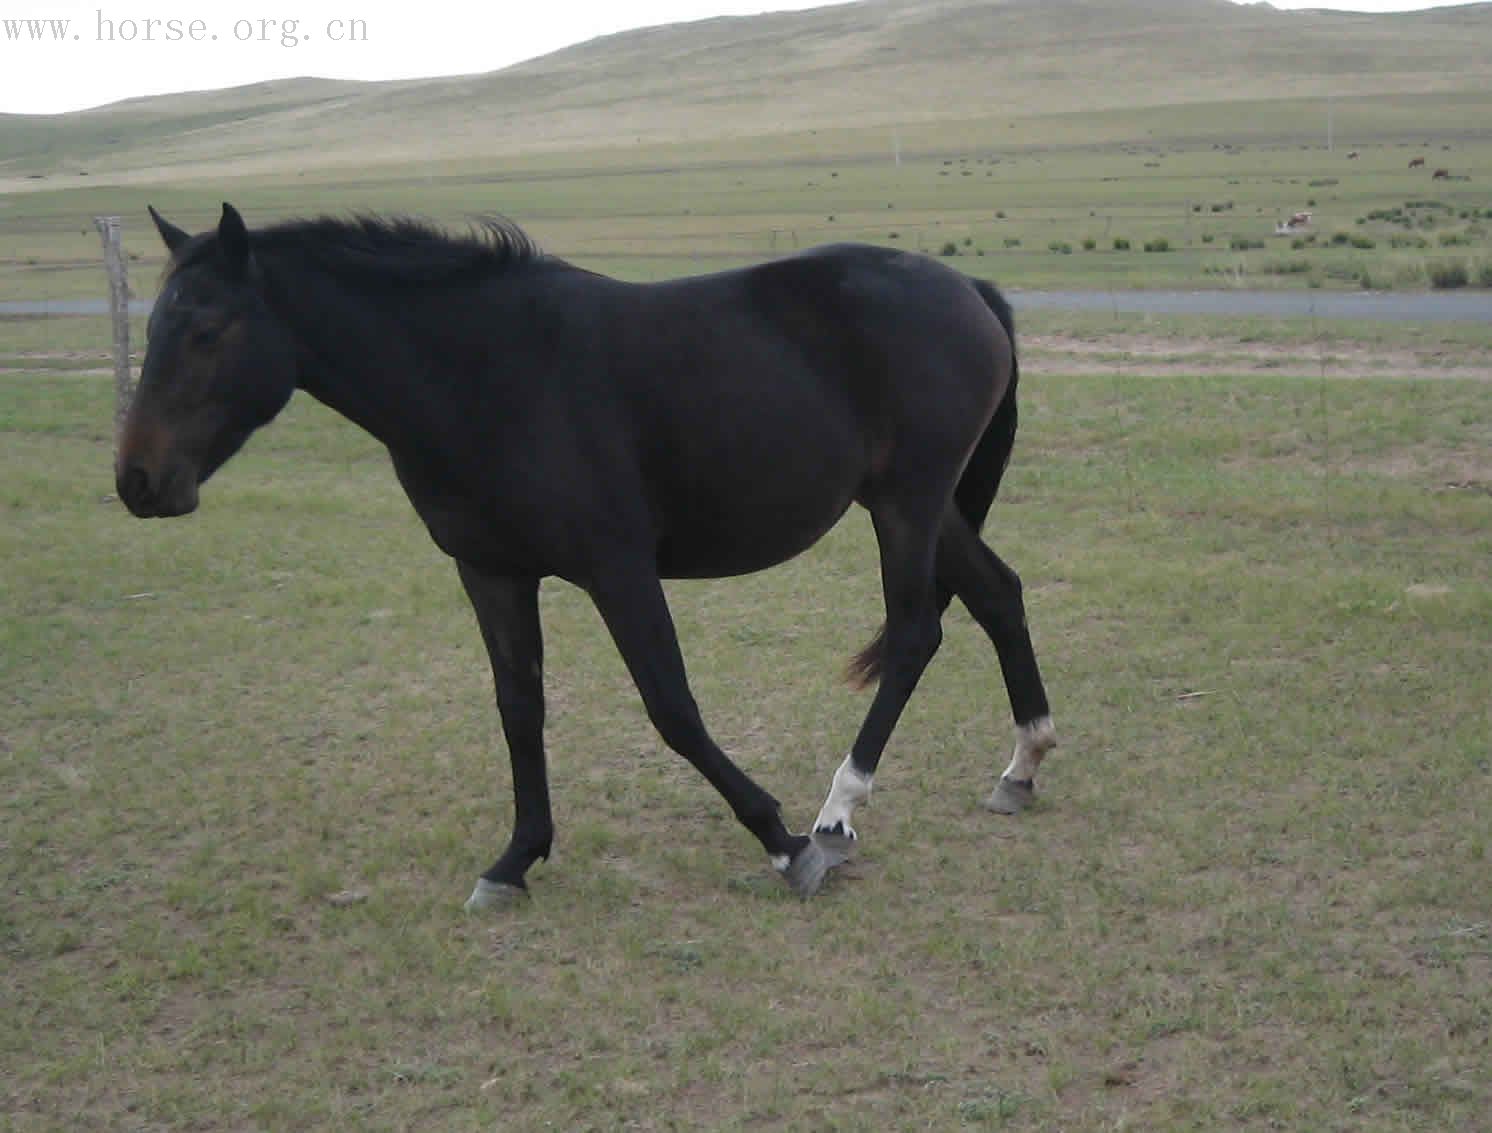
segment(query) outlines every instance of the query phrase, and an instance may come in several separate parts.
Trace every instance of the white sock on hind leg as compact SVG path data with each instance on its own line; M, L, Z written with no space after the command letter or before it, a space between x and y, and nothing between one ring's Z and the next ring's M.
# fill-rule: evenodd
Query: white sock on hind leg
M872 788L872 777L863 774L853 766L851 759L848 755L834 775L829 793L814 824L814 831L834 832L837 825L846 837L855 838L852 819L854 808L869 799Z
M1015 750L1010 764L1004 773L1003 778L1026 783L1033 779L1045 755L1057 742L1055 728L1049 715L1018 726Z

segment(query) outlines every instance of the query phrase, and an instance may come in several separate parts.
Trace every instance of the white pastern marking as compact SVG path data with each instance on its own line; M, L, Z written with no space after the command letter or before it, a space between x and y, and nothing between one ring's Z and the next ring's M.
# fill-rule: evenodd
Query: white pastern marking
M785 873L791 864L791 860L789 856L784 854L770 856L771 863L776 870L781 873Z
M869 799L872 788L872 778L863 774L852 765L851 758L847 756L834 775L829 793L814 824L814 830L833 831L838 825L846 837L852 838L856 837L851 821L854 808Z
M1046 716L1017 727L1015 751L1010 764L1004 773L1004 778L1021 781L1032 780L1045 755L1057 742L1055 728L1050 717Z

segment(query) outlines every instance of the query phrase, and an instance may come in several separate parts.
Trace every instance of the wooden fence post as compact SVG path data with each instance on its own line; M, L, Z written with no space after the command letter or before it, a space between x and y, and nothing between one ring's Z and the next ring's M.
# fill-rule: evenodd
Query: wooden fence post
M114 432L116 451L120 431L134 393L130 355L129 294L125 261L121 245L121 221L119 216L98 216L93 220L102 240L110 293L110 312L112 317L115 384Z

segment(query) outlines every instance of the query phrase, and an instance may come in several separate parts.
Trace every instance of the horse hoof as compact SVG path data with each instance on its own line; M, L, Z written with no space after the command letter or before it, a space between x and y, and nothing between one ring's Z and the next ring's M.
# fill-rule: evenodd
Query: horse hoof
M528 890L524 887L503 883L495 883L480 877L473 891L464 906L466 913L477 913L514 906L528 898Z
M1007 815L1016 815L1025 810L1034 800L1034 782L1014 780L1002 777L994 790L985 803L986 808L995 813Z
M815 834L807 841L782 872L784 879L800 897L806 899L816 894L830 871L848 860L848 853L833 844L834 839Z
M842 823L836 823L832 829L815 829L811 836L812 841L827 852L840 855L844 861L853 856L858 846L858 837L852 829L846 830Z

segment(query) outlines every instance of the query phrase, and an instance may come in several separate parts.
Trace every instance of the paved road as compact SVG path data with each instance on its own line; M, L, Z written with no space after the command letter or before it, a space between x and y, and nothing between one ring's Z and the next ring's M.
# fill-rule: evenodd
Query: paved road
M1212 291L1139 291L1117 292L1073 291L1011 291L1008 296L1016 310L1118 311L1128 313L1263 316L1281 318L1351 319L1422 322L1492 322L1492 293L1477 291L1450 293L1369 293L1361 292L1216 290ZM40 301L0 301L0 315L107 315L104 300L44 300ZM152 301L138 300L131 302L132 314L148 314Z

